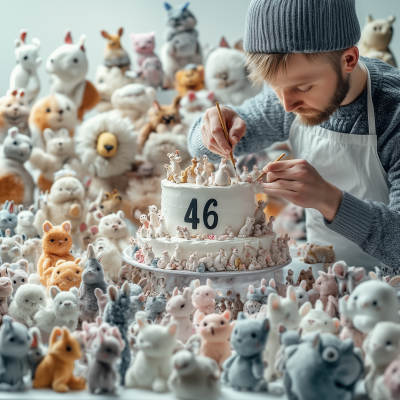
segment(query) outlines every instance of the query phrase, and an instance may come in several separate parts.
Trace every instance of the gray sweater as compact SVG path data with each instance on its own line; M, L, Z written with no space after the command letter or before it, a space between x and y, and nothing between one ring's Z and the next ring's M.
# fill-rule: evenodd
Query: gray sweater
M357 244L361 249L390 267L400 267L400 75L400 71L379 60L362 58L370 73L372 85L372 97L374 105L376 122L378 155L381 163L388 176L390 187L389 206L366 199L359 199L344 191L342 201L333 222L324 221L327 227ZM255 153L277 141L283 141L288 139L291 125L295 117L292 113L286 113L272 89L267 88L257 96L244 102L241 107L232 107L244 121L247 127L246 133L235 148L235 156L245 155ZM339 108L322 127L333 131L351 134L368 134L367 99L367 89L353 103ZM202 118L199 118L191 127L188 138L189 150L192 156L207 154L211 161L215 162L221 159L203 146L201 135Z

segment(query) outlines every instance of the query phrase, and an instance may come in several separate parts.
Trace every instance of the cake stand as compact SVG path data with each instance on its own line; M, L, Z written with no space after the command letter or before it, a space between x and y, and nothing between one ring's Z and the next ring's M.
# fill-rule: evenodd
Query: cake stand
M139 268L146 271L151 271L157 279L163 279L165 287L158 287L156 291L167 291L171 293L176 286L180 288L189 286L191 281L198 279L202 285L206 284L207 278L211 279L214 287L222 292L222 297L229 299L233 299L238 292L242 299L246 299L249 284L259 288L262 277L268 281L274 277L275 272L289 265L291 261L278 266L265 268L253 271L239 271L207 272L201 273L184 270L168 270L152 267L138 262L131 257L131 247L127 247L122 253L122 258L128 264Z

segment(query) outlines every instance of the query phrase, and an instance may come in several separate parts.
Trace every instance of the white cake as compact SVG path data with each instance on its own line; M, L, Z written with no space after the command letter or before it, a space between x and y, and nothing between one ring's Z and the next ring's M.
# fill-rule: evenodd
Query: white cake
M186 269L186 262L192 253L196 253L197 259L201 259L211 252L213 260L219 254L220 248L224 250L228 264L234 247L239 251L235 254L240 258L242 268L249 266L250 254L255 257L260 256L260 248L263 259L269 262L262 262L264 268L274 265L270 257L271 244L276 238L275 232L268 230L264 215L262 224L265 233L258 236L252 236L255 226L249 236L240 237L239 233L248 218L255 218L256 204L253 184L243 182L227 186L201 186L187 183L179 184L164 179L161 184L162 188L161 214L165 219L167 236L152 238L148 236L144 237L138 231L137 244L142 248L147 249L151 246L156 258L162 257L164 251L168 251L169 256L173 257L177 244L181 250L180 256L184 263L176 269ZM190 234L190 239L179 237L177 227L187 228L186 232ZM227 231L229 225L234 237L228 237ZM229 270L235 269L233 265L227 265Z

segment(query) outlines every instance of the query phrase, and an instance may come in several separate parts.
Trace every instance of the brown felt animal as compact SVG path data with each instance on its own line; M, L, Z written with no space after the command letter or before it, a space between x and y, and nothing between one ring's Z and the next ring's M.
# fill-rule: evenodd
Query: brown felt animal
M313 289L313 284L315 283L315 279L313 275L312 269L311 265L307 270L302 269L300 272L298 279L296 283L296 286L300 285L301 281L305 280L307 284L306 291Z
M123 33L123 29L122 27L118 29L117 34L110 34L104 30L100 31L102 36L107 39L106 47L104 53L104 65L109 68L114 67L119 67L124 71L130 69L130 59L128 53L123 48L121 44L121 37Z
M37 270L41 281L43 285L47 286L47 281L50 276L45 274L45 271L49 268L55 268L58 260L73 261L75 259L70 253L72 245L72 238L70 234L71 229L71 225L69 221L65 221L59 226L54 226L47 220L43 225L43 235L42 242L43 252L38 261Z
M189 90L196 91L201 90L205 88L204 81L204 67L201 65L190 64L183 69L178 71L177 71L175 75L176 81L176 89L181 96L185 96Z
M73 376L74 366L74 362L82 357L80 344L77 338L65 327L62 328L54 327L49 340L49 349L47 354L37 367L33 384L33 388L51 388L58 392L66 392L70 389L79 390L85 389L85 379L81 377L77 377Z
M47 286L49 290L51 286L57 286L60 290L65 291L69 291L73 287L79 288L81 283L82 275L82 268L78 265L82 258L78 258L73 261L69 261L61 260L57 261L56 266L48 268L44 273L44 276L47 281Z
M149 110L148 115L149 122L143 126L139 133L138 138L138 142L140 149L141 149L151 133L153 132L160 133L171 130L175 125L180 124L179 103L181 99L179 95L175 97L170 105L161 105L156 101L153 102L153 107Z

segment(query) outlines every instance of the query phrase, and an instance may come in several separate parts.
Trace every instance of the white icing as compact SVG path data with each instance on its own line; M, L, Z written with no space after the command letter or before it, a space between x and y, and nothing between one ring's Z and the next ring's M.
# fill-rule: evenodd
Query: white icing
M187 227L191 234L213 234L219 236L225 234L227 225L231 226L236 237L240 229L245 223L247 217L253 217L255 212L255 205L254 192L252 184L246 183L224 187L208 186L199 186L196 184L178 184L164 179L161 183L162 187L162 195L161 204L162 214L165 218L167 229L171 236L176 236L176 226ZM215 211L218 216L218 225L213 229L208 229L203 222L203 214L206 203L211 199L215 199L219 205L209 207L209 211ZM197 217L199 221L197 229L193 229L192 224L184 221L185 215L193 198L197 199ZM208 220L210 226L213 222L213 218L211 215ZM202 243L197 240L196 243Z

